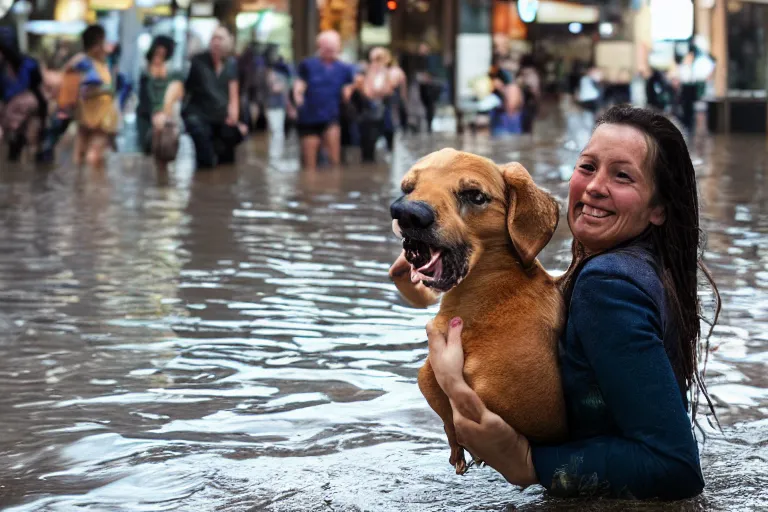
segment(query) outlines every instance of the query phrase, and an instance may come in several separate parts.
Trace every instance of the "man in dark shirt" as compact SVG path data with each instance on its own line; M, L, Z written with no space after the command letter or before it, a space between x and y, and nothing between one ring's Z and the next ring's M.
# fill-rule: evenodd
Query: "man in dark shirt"
M331 165L338 165L340 160L341 145L339 119L341 102L348 100L351 94L354 75L352 68L337 59L341 45L340 35L334 31L325 31L318 35L317 40L318 51L316 56L308 58L301 62L298 69L298 77L294 85L294 96L298 111L297 127L301 138L301 148L305 166L309 171L316 168L318 152L322 143Z
M235 146L243 140L247 130L245 126L239 122L239 98L237 65L233 58L228 56L232 38L230 33L224 26L220 26L214 31L210 44L209 50L195 56L191 60L190 70L185 85L186 94L183 115L185 126L194 143L198 168L210 168L222 163L233 163Z

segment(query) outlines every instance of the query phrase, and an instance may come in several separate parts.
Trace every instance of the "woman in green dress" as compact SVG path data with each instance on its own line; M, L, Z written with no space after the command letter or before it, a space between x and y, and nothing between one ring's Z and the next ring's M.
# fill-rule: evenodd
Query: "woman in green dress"
M175 105L183 99L184 89L181 73L168 70L167 62L172 56L176 44L170 37L160 35L154 39L147 53L147 68L142 74L139 87L139 103L137 109L137 123L138 139L145 153L154 156L159 169L165 169L170 161L174 160L178 149L179 132L177 123L173 119Z

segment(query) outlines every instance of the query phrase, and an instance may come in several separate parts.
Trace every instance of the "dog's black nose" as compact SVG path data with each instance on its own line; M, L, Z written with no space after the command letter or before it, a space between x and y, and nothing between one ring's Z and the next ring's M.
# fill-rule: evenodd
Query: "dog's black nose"
M435 215L431 206L425 202L419 201L409 201L402 197L392 203L390 210L392 218L398 221L399 226L404 229L425 229L431 226L435 220Z

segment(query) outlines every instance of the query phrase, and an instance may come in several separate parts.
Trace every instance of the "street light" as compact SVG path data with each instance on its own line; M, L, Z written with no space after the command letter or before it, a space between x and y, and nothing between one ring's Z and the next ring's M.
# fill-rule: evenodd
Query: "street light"
M539 0L518 0L517 4L518 14L521 20L525 23L530 23L534 21L538 12L539 4Z

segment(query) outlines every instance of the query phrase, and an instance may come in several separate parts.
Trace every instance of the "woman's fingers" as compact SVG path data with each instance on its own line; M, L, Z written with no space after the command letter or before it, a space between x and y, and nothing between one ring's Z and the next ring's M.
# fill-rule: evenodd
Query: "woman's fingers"
M444 335L439 331L435 325L434 320L430 320L426 326L426 330L428 338L428 345L430 352L436 354L441 352L444 348L446 344L446 339Z
M456 317L451 320L449 325L449 329L447 339L447 345L461 345L461 335L463 326L463 322L460 317Z
M403 250L390 268L389 271L389 276L393 279L398 278L404 275L408 272L410 272L411 266L408 262L405 257L405 251Z

